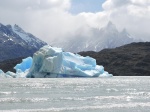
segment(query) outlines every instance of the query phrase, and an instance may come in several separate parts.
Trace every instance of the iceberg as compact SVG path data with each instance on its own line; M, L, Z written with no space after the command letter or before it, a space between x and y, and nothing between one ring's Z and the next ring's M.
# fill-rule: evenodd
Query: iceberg
M81 77L111 77L114 75L107 73L109 72L104 71L104 67L96 64L96 60L88 56L86 57L81 56L78 54L76 54L68 52L64 52L61 48L52 47L49 45L43 46L40 50L35 53L34 54L32 59L32 57L28 57L28 58L22 60L22 63L16 65L14 68L16 71L16 73L11 72L9 71L5 73L1 70L0 71L0 77L25 78L55 78Z
M52 47L48 45L45 46L40 49L40 50L35 53L34 54L33 59L33 63L27 75L28 78L47 78L66 77L100 77L101 75L104 76L112 76L112 74L108 74L110 73L104 71L104 67L96 64L96 60L88 56L86 57L81 56L78 54L74 54L69 52L65 52L60 48Z
M32 64L32 57L28 57L28 58L22 60L22 63L16 65L14 68L17 72L19 71L20 73L20 69L23 73L24 72L28 69L30 69Z

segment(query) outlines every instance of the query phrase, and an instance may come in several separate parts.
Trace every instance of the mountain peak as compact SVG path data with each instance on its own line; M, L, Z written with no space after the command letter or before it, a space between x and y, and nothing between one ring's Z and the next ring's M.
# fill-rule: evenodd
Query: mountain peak
M13 26L13 27L15 31L20 32L24 32L24 30L16 24Z
M0 27L3 27L4 26L1 22L0 25Z
M127 30L126 29L125 27L121 32L122 35L125 35L129 37L130 39L131 37Z
M124 34L128 34L128 32L126 28L124 28L121 33Z
M15 23L14 27L19 28L21 28L16 24Z
M106 26L106 28L113 29L117 29L115 25L116 24L114 24L110 21L109 21Z
M103 30L106 34L107 32L107 34L111 32L112 33L118 33L118 29L116 28L115 24L113 24L110 20L106 25L105 27L101 28L101 30Z
M114 25L110 20L107 24L107 26L111 26Z
M8 27L6 28L12 29L12 26L9 24L5 26Z

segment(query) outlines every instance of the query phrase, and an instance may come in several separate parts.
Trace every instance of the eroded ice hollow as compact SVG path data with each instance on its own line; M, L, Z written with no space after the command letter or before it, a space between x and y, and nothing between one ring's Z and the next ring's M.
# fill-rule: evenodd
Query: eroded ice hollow
M65 52L60 48L52 47L48 45L45 46L40 49L40 50L35 53L34 54L33 59L30 57L27 58L23 60L23 62L19 64L14 67L16 70L17 71L16 74L11 72L8 72L4 74L8 76L18 77L37 78L48 78L67 77L111 77L112 75L105 71L103 66L100 66L96 64L96 60L90 57L84 57L77 54L74 54L69 52ZM4 73L3 74L5 73L1 72L0 73Z

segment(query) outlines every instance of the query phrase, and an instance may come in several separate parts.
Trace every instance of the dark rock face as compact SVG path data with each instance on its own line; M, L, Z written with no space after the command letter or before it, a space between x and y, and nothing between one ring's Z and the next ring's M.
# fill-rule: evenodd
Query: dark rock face
M16 65L17 64L21 63L23 61L21 60L25 58L22 57L21 58L13 59L11 59L0 62L0 69L1 69L5 72L9 71L16 72L14 68Z
M79 54L83 55L84 56L90 56L96 59L98 65L102 65L104 66L106 71L113 74L115 76L150 76L150 42L141 42L139 43L134 43L123 46L113 49L105 49L99 52L95 52L91 51L87 52L80 52Z

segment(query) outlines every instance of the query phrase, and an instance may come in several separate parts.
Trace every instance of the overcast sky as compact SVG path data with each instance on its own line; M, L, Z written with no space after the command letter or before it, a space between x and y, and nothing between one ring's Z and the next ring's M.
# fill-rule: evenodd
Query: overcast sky
M150 0L0 0L0 22L5 25L10 24L12 25L17 24L25 30L33 34L47 42L50 43L52 39L56 38L60 38L62 39L71 36L73 36L81 29L86 29L86 26L95 27L93 28L98 28L102 27L106 25L108 21L112 21L120 31L125 27L131 35L136 38L141 38L150 41ZM89 33L85 30L84 33Z

